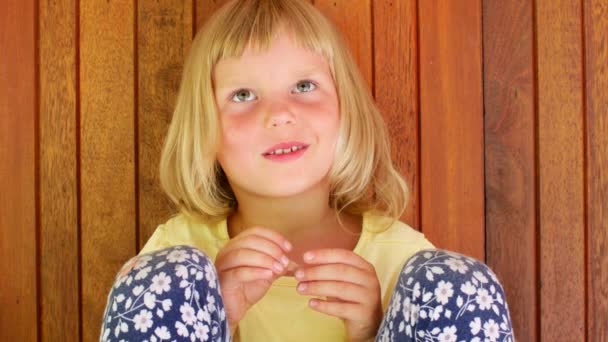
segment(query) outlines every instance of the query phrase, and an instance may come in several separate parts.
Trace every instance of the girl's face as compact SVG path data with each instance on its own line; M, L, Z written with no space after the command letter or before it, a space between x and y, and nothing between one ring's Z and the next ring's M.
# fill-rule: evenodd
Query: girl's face
M246 192L252 195L274 197L290 196L302 193L327 181L326 177L332 164L339 126L339 107L337 95L330 69L324 57L298 46L286 32L277 33L268 51L260 52L247 48L240 58L227 58L219 61L213 71L214 93L220 117L222 133L222 142L217 158L236 194ZM267 155L275 150L280 143L283 154ZM288 153L284 150L294 147L303 149Z

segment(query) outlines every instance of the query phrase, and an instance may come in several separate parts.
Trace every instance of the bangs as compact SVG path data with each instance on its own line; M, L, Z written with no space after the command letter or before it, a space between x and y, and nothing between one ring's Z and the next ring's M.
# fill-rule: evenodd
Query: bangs
M236 0L224 8L210 25L216 27L209 29L214 33L210 45L209 63L213 66L221 59L241 56L247 47L257 51L262 52L268 49L276 33L281 30L285 30L290 33L295 43L301 47L324 56L330 62L333 58L332 45L327 35L322 33L331 28L324 17L318 13L308 2L300 0L281 1L273 0L254 0L248 1Z

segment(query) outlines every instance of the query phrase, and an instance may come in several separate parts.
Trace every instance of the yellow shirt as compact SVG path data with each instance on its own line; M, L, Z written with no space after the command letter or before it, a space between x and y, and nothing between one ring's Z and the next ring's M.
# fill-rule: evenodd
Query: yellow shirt
M315 311L308 307L308 300L312 297L299 294L296 290L297 282L294 277L281 277L276 280L263 298L251 308L239 323L237 333L233 340L246 342L299 341L346 341L346 334L342 321L338 318ZM362 232L354 252L374 265L381 287L382 307L385 312L401 269L407 259L420 250L434 247L422 234L399 220L387 227L391 219L368 212L363 215ZM189 245L197 248L206 253L213 261L216 257L218 252L229 240L226 219L212 225L191 221L180 214L158 226L139 254L177 245Z

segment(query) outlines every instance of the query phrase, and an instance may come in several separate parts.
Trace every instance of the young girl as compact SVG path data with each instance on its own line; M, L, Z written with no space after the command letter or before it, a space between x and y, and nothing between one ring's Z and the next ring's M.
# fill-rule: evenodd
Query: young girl
M397 220L407 204L407 186L391 163L387 133L381 116L339 34L313 6L303 0L240 0L227 3L206 24L194 40L185 67L176 107L161 157L161 185L181 213L159 226L137 257L123 267L109 295L101 332L101 340L334 341L402 340L424 338L428 340L467 340L511 336L508 312L501 286L486 265L461 255L435 250L423 235Z

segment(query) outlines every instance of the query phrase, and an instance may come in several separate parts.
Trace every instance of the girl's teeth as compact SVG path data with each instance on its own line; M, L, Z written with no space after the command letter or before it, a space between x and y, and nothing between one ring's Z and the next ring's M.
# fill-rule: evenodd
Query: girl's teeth
M299 147L295 146L293 146L293 147L285 149L278 149L270 153L272 155L279 155L289 153L300 149Z

